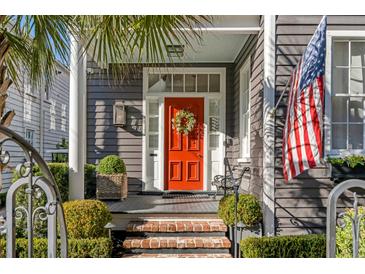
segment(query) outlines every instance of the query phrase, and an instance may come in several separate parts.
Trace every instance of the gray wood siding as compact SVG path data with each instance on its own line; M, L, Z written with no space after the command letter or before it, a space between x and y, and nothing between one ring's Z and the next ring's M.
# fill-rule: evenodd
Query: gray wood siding
M125 162L128 175L129 192L133 193L137 193L141 191L143 186L142 177L142 129L143 115L142 113L143 79L142 66L136 67L124 78L122 83L117 84L113 83L112 75L108 74L98 68L96 64L92 62L88 62L88 68L93 72L88 74L87 91L87 159L88 163L96 163L105 156L111 154L118 154ZM232 107L234 100L232 96L233 70L233 64L215 63L202 63L198 64L175 64L175 66L186 67L226 67L226 106L227 112L226 119L226 124L227 132L232 131ZM113 105L116 100L123 100L128 109L127 126L124 128L114 126L112 117Z
M233 165L239 166L238 171L243 166L250 166L250 175L243 180L241 186L242 191L251 192L261 199L262 195L262 175L263 153L263 131L262 116L263 112L262 108L263 100L263 86L262 82L263 76L263 28L258 35L250 35L236 59L234 64L233 83L233 94L230 98L234 99L232 109L227 108L228 114L232 117L229 126L231 128L229 137L232 137L232 146L227 149L228 151L227 155L230 159ZM240 85L240 70L242 66L250 57L251 70L250 71L251 78L250 107L250 139L251 163L238 163L237 159L241 158L240 151L240 127L239 123L240 117L240 97L239 93ZM261 20L261 26L264 23Z
M55 101L56 109L56 130L50 130L49 120L50 112L49 108L50 106L49 101L45 100L44 105L44 120L40 121L40 89L34 90L32 94L26 92L24 83L17 89L14 83L9 89L6 110L14 110L16 114L9 128L24 137L27 128L34 131L33 146L40 152L40 126L42 121L44 125L43 156L47 162L51 160L51 154L46 151L50 149L56 149L56 144L60 142L64 138L68 141L68 122L69 78L69 71L58 64L57 68L61 73L56 75L52 86L49 91L49 99ZM9 152L11 156L11 161L9 167L2 174L2 178L4 186L2 192L7 190L11 181L13 170L17 164L23 162L25 158L23 153L17 145L9 143L4 146ZM66 104L66 131L61 130L61 104ZM25 116L25 109L30 110L30 117Z
M275 169L275 178L276 230L277 234L296 234L322 232L325 230L326 198L333 187L333 183L329 178L329 171L325 166L312 169L302 174L295 180L287 184L283 181L281 156L282 132L286 110L287 98L284 98L276 115ZM276 22L276 99L277 101L290 75L292 68L300 58L306 46L320 21L322 16L278 16ZM328 30L365 30L365 16L328 16ZM341 202L345 203L346 199Z

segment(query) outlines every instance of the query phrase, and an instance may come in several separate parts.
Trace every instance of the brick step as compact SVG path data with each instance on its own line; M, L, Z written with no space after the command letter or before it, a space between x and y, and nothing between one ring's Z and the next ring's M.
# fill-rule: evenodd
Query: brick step
M146 250L151 249L207 249L227 249L227 250L231 247L231 243L227 237L150 237L146 238L138 237L127 237L123 243L123 248L129 250L135 250L142 249Z
M226 236L226 232L154 232L127 232L126 235L128 237L141 237L145 238L156 237L193 237L197 236L202 237L222 237Z
M185 253L179 254L162 254L160 253L158 254L142 253L140 254L125 254L121 257L124 258L232 258L232 254L218 253L209 253L211 254L205 253L200 253L202 254L197 253L193 253L189 254Z
M197 232L201 233L206 232L227 232L227 226L220 220L166 220L168 221L160 220L147 220L145 221L133 221L128 224L127 228L127 232L147 232L151 233L162 232L166 233L183 232Z

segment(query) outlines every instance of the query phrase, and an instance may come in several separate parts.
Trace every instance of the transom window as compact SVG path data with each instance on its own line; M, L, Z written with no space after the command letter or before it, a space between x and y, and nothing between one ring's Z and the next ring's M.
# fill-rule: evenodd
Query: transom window
M148 93L165 92L181 92L190 93L199 92L220 93L220 74L201 74L183 73L165 74L150 73L148 76Z
M364 110L365 88L364 83L365 61L365 40L345 40L336 40L333 42L332 55L332 79L331 98L332 110L331 121L332 125L331 140L331 148L333 151L350 150L364 150Z

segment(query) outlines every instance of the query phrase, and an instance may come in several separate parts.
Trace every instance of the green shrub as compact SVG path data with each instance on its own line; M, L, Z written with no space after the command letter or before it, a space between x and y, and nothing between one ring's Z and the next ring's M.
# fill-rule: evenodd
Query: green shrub
M112 218L110 213L106 204L98 200L75 200L73 201L69 201L64 203L64 208L67 228L68 230L68 234L70 238L96 238L100 237L107 236L108 232L104 227Z
M262 215L260 203L258 199L254 195L246 194L240 194L238 203L237 212L238 222L242 222L247 226L254 226L258 224L262 219ZM218 216L223 220L225 224L229 226L234 225L235 218L234 213L234 208L235 198L233 194L232 195L228 195L224 197L220 200L218 211Z
M93 164L86 164L85 167L85 198L88 199L95 198L96 190L96 166Z
M343 217L344 227L337 227L336 232L336 256L344 258L352 258L353 254L352 253L352 225L351 220L347 217ZM360 227L360 232L359 253L359 257L365 257L365 227L364 222L361 222ZM354 209L346 209L346 213L353 217L354 217ZM365 212L365 207L359 207L359 215L364 214Z
M352 154L354 155L349 155L342 157L328 157L326 161L333 165L343 166L347 166L351 168L354 168L359 165L360 166L365 166L365 156L363 155L358 155Z
M263 237L259 238L253 237L247 238L241 241L241 245L240 246L243 257L248 258L324 258L326 255L326 240L325 235L319 234L313 234L309 235L289 236Z
M110 258L112 254L112 241L108 238L100 238L96 239L68 239L68 258ZM47 258L47 238L34 238L34 258ZM21 258L28 258L27 249L28 244L27 239L23 238L16 239L16 257ZM5 239L0 239L0 258L4 258L6 255L6 243ZM58 240L58 245L57 256L60 257L60 243Z
M111 155L104 157L100 162L97 168L97 172L100 174L109 174L107 175L114 174L126 173L126 168L123 160L117 156L115 155Z

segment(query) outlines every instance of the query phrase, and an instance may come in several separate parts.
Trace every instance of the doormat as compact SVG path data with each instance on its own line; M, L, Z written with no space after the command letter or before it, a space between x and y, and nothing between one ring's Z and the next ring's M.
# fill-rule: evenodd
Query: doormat
M208 194L210 193L203 193L185 192L179 191L177 192L169 192L163 193L162 198L167 199L179 198L180 199L208 199L212 197Z

